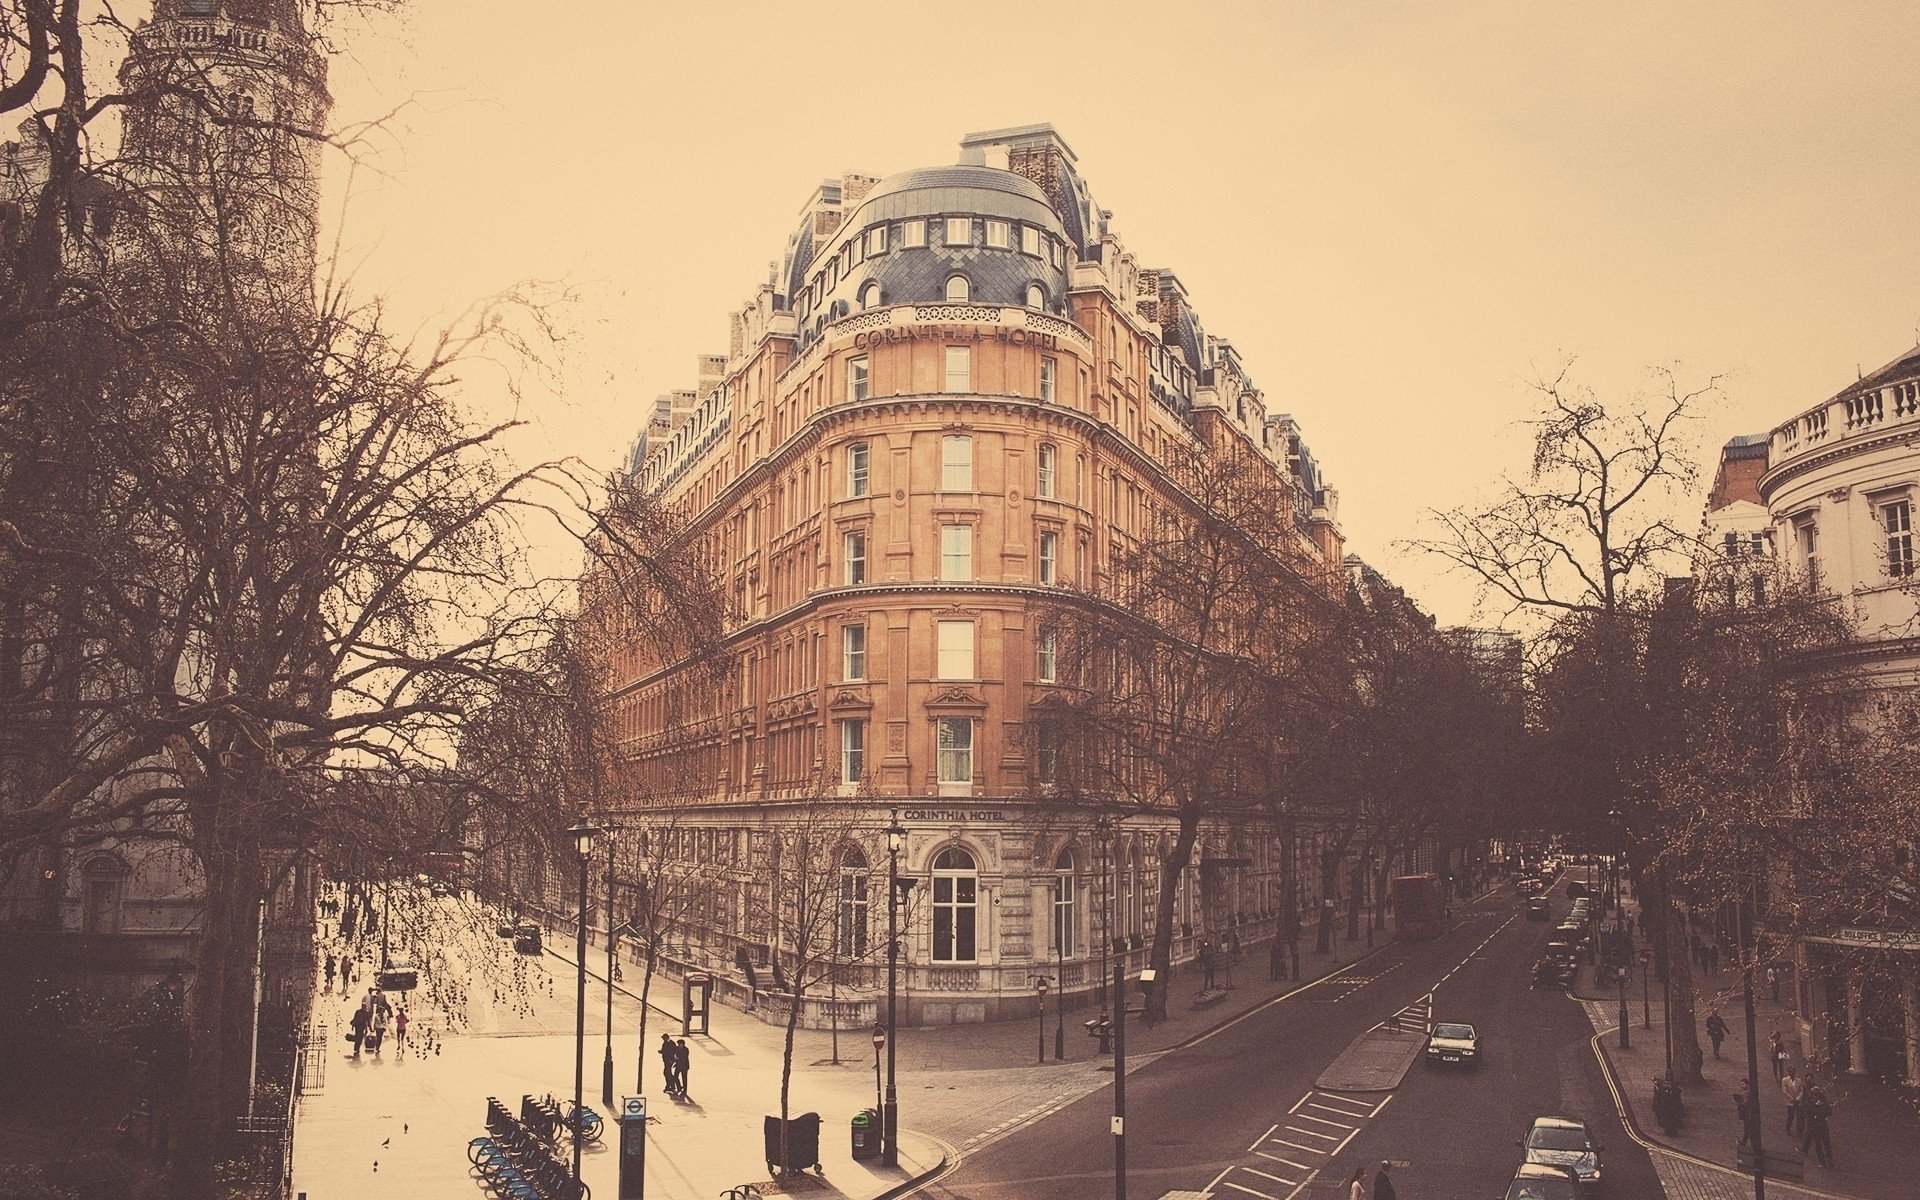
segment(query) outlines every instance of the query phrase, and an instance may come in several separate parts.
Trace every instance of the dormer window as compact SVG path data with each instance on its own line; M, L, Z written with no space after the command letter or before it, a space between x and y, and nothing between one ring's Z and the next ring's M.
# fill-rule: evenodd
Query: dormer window
M862 310L878 307L881 303L881 287L876 281L871 281L863 286L859 294L859 305Z
M875 257L886 253L887 247L887 230L885 226L878 226L868 231L866 235L866 247L865 252L867 257Z
M914 247L924 247L927 243L927 225L925 220L917 219L903 222L901 226L901 244L903 248Z
M1030 309L1045 310L1047 301L1046 289L1038 283L1031 283L1026 287L1025 300L1025 306Z
M972 218L956 216L945 218L945 244L949 246L967 246L971 244L972 228Z
M1037 257L1041 256L1042 250L1041 233L1037 228L1030 226L1021 226L1021 249L1023 253Z
M957 273L948 277L945 287L945 300L950 303L969 303L971 298L970 282L966 276Z
M985 221L986 245L991 248L1012 249L1012 228L1009 222L989 219Z

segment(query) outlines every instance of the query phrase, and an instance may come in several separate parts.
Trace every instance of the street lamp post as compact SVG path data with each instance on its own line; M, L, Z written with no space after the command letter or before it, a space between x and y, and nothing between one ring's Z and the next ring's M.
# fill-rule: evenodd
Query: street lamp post
M1630 1048L1630 1028L1631 1024L1626 992L1628 968L1622 959L1616 967L1616 977L1619 1001L1619 1047L1624 1050Z
M1044 1065L1046 1058L1046 1010L1045 1001L1049 987L1048 977L1042 975L1037 978L1036 985L1038 1000L1038 1030L1037 1061L1039 1065Z
M568 829L580 860L579 909L577 925L576 965L577 969L576 1020L576 1062L574 1096L574 1113L568 1124L573 1137L572 1174L576 1183L580 1182L583 1141L580 1135L580 1120L583 1103L584 1067L584 1027L586 984L585 959L587 947L586 928L586 909L588 901L588 866L595 836L602 831L584 819Z
M616 963L617 924L613 917L615 839L610 835L606 838L607 852L607 869L605 890L608 928L605 982L606 988L605 1052L603 1062L603 1103L610 1113L614 1105L614 1064L612 1048L614 975Z
M1643 948L1640 953L1640 959L1643 987L1643 1029L1651 1029L1650 990L1651 951Z
M897 908L899 887L898 858L905 845L906 833L895 808L886 831L888 855L888 916L886 1042L886 1080L882 1114L883 1164L889 1168L898 1166L898 1107L895 1077L897 1029L897 975L899 951Z

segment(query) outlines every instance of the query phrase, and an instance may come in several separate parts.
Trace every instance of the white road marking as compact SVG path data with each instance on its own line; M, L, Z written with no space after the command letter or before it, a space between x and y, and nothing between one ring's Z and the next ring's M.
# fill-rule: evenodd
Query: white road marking
M1326 1154L1325 1150L1285 1140L1274 1136L1268 1140L1305 1152L1316 1154Z
M1256 1149L1252 1152L1266 1159L1300 1169L1309 1171L1318 1170L1315 1167L1260 1150Z
M1307 1106L1321 1109L1319 1110L1346 1116L1361 1116L1366 1114L1359 1113L1349 1110L1335 1108L1315 1102L1311 1102Z
M1324 1125L1347 1130L1357 1129L1358 1126L1342 1122L1337 1122L1303 1113L1294 1114L1300 1119L1309 1120Z
M1250 1152L1257 1151L1258 1146L1279 1129L1277 1122L1258 1138L1253 1145L1248 1148Z
M1281 1199L1264 1192L1229 1181L1222 1181L1226 1187L1234 1188L1245 1193L1263 1198L1263 1200L1279 1200Z
M1296 1186L1298 1181L1288 1179L1248 1166L1243 1166L1238 1168L1266 1179L1287 1186Z
M1286 1126L1287 1131L1304 1136L1312 1136L1332 1142L1341 1141L1337 1136L1310 1130L1295 1126Z

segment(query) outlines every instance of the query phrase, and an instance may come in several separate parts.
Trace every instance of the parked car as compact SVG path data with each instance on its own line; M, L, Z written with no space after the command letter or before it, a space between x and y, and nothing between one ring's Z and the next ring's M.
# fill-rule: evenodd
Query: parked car
M1502 1200L1579 1200L1579 1190L1574 1176L1565 1170L1534 1163L1524 1163L1518 1169Z
M1529 920L1545 921L1550 918L1550 904L1547 898L1543 896L1535 896L1526 900L1526 913Z
M1591 890L1586 883L1576 880L1568 883L1567 892L1569 896L1576 899L1585 898L1591 895Z
M1477 1031L1472 1024L1448 1022L1434 1023L1426 1045L1426 1056L1430 1062L1469 1064L1477 1063L1478 1044Z
M1598 1187L1602 1178L1600 1147L1593 1140L1584 1122L1574 1118L1555 1116L1538 1117L1520 1143L1524 1150L1526 1162L1571 1171L1583 1187Z

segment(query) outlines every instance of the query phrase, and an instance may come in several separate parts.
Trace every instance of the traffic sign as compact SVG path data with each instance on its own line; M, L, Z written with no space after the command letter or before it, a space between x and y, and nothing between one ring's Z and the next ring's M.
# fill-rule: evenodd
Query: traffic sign
M876 1049L884 1048L886 1041L886 1032L883 1026L876 1025L873 1031L872 1038L873 1044Z

